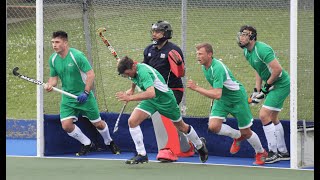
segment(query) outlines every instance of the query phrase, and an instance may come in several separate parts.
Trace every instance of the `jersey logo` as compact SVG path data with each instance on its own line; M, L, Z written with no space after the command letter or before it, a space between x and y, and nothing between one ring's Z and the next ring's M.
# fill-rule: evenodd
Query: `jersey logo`
M71 67L74 65L73 63L69 63L68 66Z
M161 53L160 56L160 58L165 58L165 54Z
M151 57L151 53L148 53L148 57Z

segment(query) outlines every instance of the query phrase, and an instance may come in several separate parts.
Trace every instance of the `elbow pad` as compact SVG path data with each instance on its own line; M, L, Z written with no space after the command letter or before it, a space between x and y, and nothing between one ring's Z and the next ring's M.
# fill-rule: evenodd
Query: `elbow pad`
M170 68L171 70L175 75L175 76L179 77L179 78L184 76L185 72L185 69L183 60L180 54L175 50L171 50L168 55L168 60L170 64Z

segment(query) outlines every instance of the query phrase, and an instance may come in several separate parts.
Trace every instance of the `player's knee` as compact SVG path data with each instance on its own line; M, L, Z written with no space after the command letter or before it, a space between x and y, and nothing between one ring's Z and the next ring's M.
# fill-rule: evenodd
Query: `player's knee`
M249 139L252 135L252 131L249 129L245 130L242 130L241 132L241 136L245 138L243 139Z
M181 121L175 122L173 122L174 125L177 129L178 130L183 133L186 134L188 134L190 131L191 126L187 124L182 120Z
M259 119L261 120L263 124L265 124L270 121L270 119L269 115L268 115L264 113L260 113L259 115Z
M102 121L99 121L92 124L97 128L97 129L102 130L105 128L106 124L105 122L101 120Z
M222 127L215 124L209 124L209 125L208 129L212 132L214 133L218 133L220 130L221 128Z
M134 128L138 126L139 125L138 121L135 120L131 118L128 119L128 124L129 128Z
M62 126L63 130L69 133L71 133L74 129L74 127L72 125L68 124L62 124Z

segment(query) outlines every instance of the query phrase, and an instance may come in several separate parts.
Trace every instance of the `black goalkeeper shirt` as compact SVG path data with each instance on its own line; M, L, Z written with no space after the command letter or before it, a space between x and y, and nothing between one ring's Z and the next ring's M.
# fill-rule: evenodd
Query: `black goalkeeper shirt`
M179 88L179 89L184 87L183 86L182 79L175 76L170 70L170 64L168 60L168 54L171 50L175 50L179 53L183 60L184 62L184 59L182 51L178 46L171 42L167 41L167 43L160 49L159 49L151 44L145 48L144 53L144 58L143 63L147 64L158 70L165 80L168 85L168 87L172 89Z

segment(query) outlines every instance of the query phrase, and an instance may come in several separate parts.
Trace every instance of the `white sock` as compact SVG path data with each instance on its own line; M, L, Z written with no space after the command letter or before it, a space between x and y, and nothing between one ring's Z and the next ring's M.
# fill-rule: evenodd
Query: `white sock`
M107 124L104 120L105 126L106 127L102 130L97 129L99 133L100 133L104 140L104 142L106 145L110 145L110 143L112 140L111 136L110 135L109 129Z
M66 133L70 136L76 139L84 145L89 145L91 144L91 140L84 134L83 133L80 128L76 125L75 126L75 127L73 131L69 133Z
M191 125L189 125L190 127L190 132L187 134L185 134L189 140L193 143L196 148L196 149L200 149L202 146L202 142L196 132Z
M129 128L130 133L133 140L134 141L137 153L143 156L147 155L146 154L146 152L143 141L143 136L140 126L138 126L134 128Z
M284 130L282 125L280 121L277 125L275 125L276 134L277 138L277 147L280 152L284 153L288 152L286 146L284 135Z
M266 126L263 126L263 129L268 143L268 147L269 151L272 151L276 153L277 151L277 144L276 146L277 140L275 131L275 127L273 123L270 124Z
M252 131L252 133L251 137L247 139L247 140L252 147L254 148L256 154L257 153L263 153L264 151L264 149L263 148L260 140L256 133Z
M222 135L230 137L234 139L240 138L241 136L241 135L240 131L232 128L228 125L223 123L220 130L217 134L220 135Z

